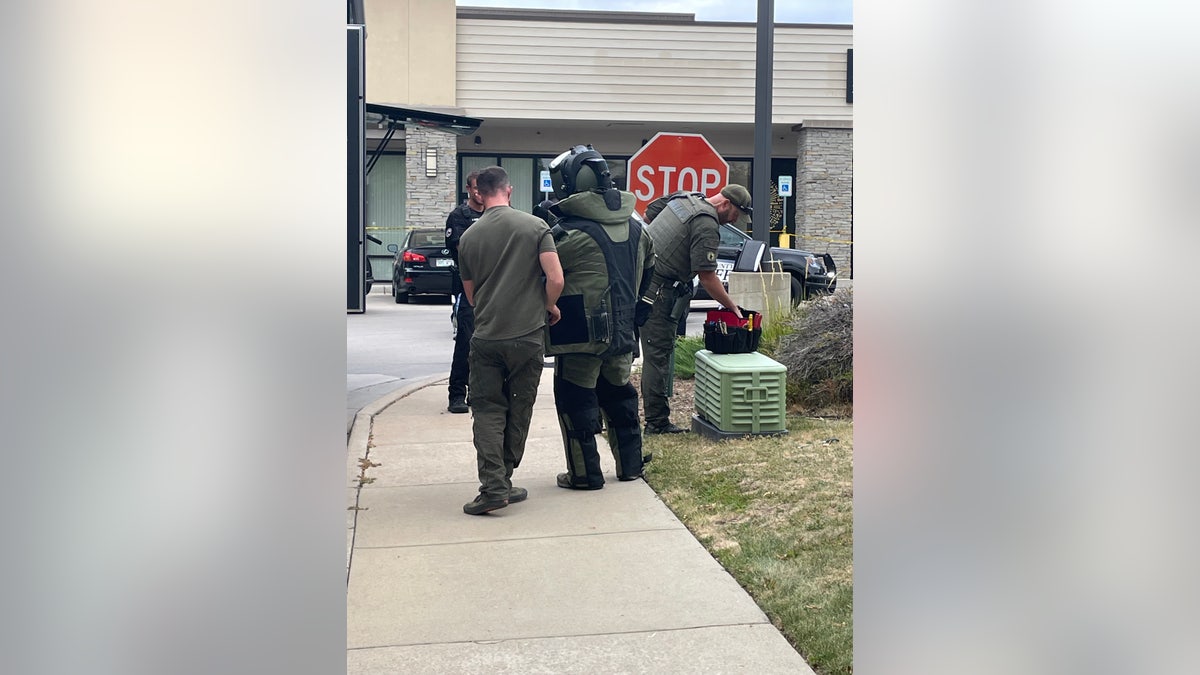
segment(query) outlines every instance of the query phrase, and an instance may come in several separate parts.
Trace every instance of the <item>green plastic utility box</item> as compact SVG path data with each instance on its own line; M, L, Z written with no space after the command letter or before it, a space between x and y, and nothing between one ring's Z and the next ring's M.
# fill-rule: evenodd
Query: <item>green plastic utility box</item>
M695 356L695 376L694 397L696 413L692 421L693 431L712 438L725 438L749 435L769 435L786 434L786 367L761 353L716 354L708 350L699 350Z

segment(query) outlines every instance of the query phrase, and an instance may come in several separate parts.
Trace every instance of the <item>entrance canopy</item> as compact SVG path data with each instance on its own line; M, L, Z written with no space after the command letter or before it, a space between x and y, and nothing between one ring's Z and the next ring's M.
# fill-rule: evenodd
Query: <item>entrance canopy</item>
M387 131L367 162L365 170L368 176L398 128L408 125L417 125L459 135L468 135L474 133L482 123L480 119L463 116L409 108L403 108L381 104L365 103L364 121L369 124L386 123Z
M374 103L365 103L365 111L368 124L378 121L386 123L390 129L409 124L432 128L457 135L469 135L475 133L484 120L465 116L410 108L406 108Z

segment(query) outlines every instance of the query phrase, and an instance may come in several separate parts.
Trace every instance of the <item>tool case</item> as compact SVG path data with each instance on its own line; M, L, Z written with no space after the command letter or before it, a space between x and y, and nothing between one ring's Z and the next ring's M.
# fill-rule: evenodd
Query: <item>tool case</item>
M761 324L762 316L759 312L738 307L744 317L739 319L733 311L721 309L708 311L704 325L705 348L716 354L751 353L756 351L760 343L762 332Z

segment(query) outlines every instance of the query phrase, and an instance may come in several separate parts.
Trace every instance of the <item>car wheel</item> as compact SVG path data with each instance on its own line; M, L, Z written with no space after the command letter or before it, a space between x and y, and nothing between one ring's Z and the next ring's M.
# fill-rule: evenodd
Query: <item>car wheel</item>
M803 280L795 276L791 276L791 301L793 306L799 305L805 298L805 286Z
M396 304L406 304L408 300L408 293L399 291L399 284L393 279L392 286L392 291Z

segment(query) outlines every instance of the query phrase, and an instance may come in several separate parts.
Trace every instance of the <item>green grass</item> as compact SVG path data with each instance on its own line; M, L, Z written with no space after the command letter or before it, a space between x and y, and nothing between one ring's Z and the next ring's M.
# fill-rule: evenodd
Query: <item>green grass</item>
M774 356L778 349L782 338L795 331L795 326L791 319L793 312L803 311L801 307L791 309L785 314L781 313L774 319L764 326L758 350L768 356Z
M677 338L674 353L675 377L682 379L693 379L695 372L695 353L704 348L704 336L685 336Z
M755 600L778 629L821 675L850 675L853 671L853 483L852 371L810 384L793 378L789 369L787 392L789 404L788 434L713 441L694 434L645 437L645 449L655 454L646 471L648 481L677 516ZM692 391L696 352L704 347L703 336L681 337L676 343L674 392L671 402L673 422L688 426L693 404ZM790 316L767 324L758 351L779 361L793 355L780 350L795 349L795 339L783 339L798 330L806 330L811 307L801 306ZM826 417L799 416L801 404L809 411L830 412Z
M718 507L734 512L743 511L749 502L748 497L739 490L739 477L736 472L722 471L701 476L693 485L697 499L707 505Z
M852 420L791 417L788 435L752 437L715 442L696 435L646 437L646 447L656 458L647 468L647 479L669 507L747 591L814 669L826 675L852 674L853 547L852 526Z

